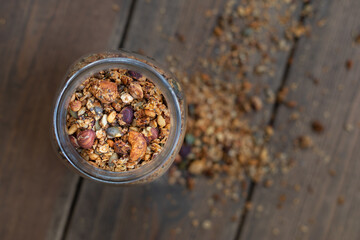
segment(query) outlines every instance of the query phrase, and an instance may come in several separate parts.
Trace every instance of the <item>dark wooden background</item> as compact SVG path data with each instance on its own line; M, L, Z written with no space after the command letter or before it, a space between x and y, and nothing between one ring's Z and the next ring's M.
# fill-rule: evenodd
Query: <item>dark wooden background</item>
M318 150L316 154L309 151L292 152L298 161L290 174L275 176L274 187L266 188L261 185L253 185L248 189L239 189L239 193L249 192L252 203L252 209L245 208L245 197L240 193L240 200L227 200L216 203L217 215L209 211L209 201L215 190L212 184L200 178L194 191L190 192L180 186L170 186L165 178L146 186L123 188L105 186L81 179L68 170L56 158L49 141L51 107L57 87L70 64L83 54L100 50L123 47L130 50L141 51L165 64L167 54L176 55L182 68L192 71L191 63L199 56L209 56L209 51L203 43L212 33L217 17L204 18L204 12L209 9L223 9L227 1L219 0L91 0L83 1L61 0L0 0L0 235L0 239L178 239L324 239L360 239L360 158L359 138L360 124L360 46L355 44L353 39L360 31L360 0L318 0L311 2L316 12L313 18L304 20L312 29L311 35L302 37L293 44L289 50L278 54L275 76L267 82L275 93L285 86L297 86L297 90L290 92L288 98L297 102L306 109L296 123L288 121L291 109L281 106L277 109L274 124L277 135L270 144L271 148L283 151L293 151L291 144L283 144L300 135L312 134L309 125L313 119L320 119L327 129L322 136L312 135ZM269 110L254 117L254 121L269 122L272 105L265 105ZM176 41L169 41L167 37L174 37L177 32L186 35L186 44ZM290 18L298 21L304 2L299 0L298 8ZM309 71L320 81L316 87L308 76ZM208 219L212 224L210 229L204 229L201 224ZM345 69L345 62L350 59L353 63L351 70ZM320 28L317 22L326 18L326 25ZM197 228L191 224L195 219L201 223ZM278 28L277 19L270 23ZM293 65L287 64L290 58Z

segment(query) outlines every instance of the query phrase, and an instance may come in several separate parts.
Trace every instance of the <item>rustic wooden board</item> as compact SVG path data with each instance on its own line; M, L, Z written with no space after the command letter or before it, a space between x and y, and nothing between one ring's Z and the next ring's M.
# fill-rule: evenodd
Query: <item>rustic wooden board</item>
M238 201L228 200L222 196L222 191L216 189L215 183L211 183L201 178L197 179L195 191L191 192L180 186L169 186L166 176L157 181L145 186L122 188L104 186L85 180L81 189L69 227L66 239L97 239L101 238L112 239L122 238L127 239L234 239L236 235L244 205L245 198L241 195ZM204 18L204 12L209 9L218 9L220 13L225 4L225 1L214 0L210 1L171 1L162 0L142 1L138 0L133 14L125 41L125 48L136 51L140 50L153 58L166 65L166 57L171 54L179 59L179 64L191 72L194 64L199 56L211 56L212 52L203 42L211 35L216 21L217 15L210 18ZM271 81L264 77L257 80L265 83L275 90L280 86L282 74L285 67L289 50L279 54L277 71ZM268 105L266 113L259 117L259 121L268 122L271 113L272 105ZM215 213L210 211L211 200L214 193L218 193L221 200L214 203ZM204 230L201 225L207 219L212 221L211 230ZM185 36L185 44L173 38L177 32ZM192 220L199 220L200 225L196 229L192 224ZM239 187L237 191L240 195L247 190ZM293 17L297 18L298 11ZM278 25L274 19L274 25Z
M354 43L354 39L360 32L360 24L359 20L360 2L355 0L334 1L314 1L315 18L309 23L312 27L311 36L300 40L295 54L286 85L294 90L290 92L288 99L297 101L304 108L300 114L300 118L296 123L289 121L289 117L294 111L281 106L275 122L275 128L279 136L273 141L272 146L275 151L286 151L289 156L293 156L296 162L295 168L288 174L283 176L278 175L272 188L266 189L260 186L255 189L253 200L254 209L250 212L240 239L356 239L360 239L360 231L358 221L360 217L359 155L359 131L360 113L359 108L360 100L359 83L360 69L360 46ZM300 135L309 135L313 140L315 146L311 149L294 151L291 142ZM325 130L323 134L317 135L311 131L311 123L314 119L323 123ZM350 70L345 67L347 59L354 63ZM323 28L318 26L323 19L327 22Z
M0 118L0 151L2 155L0 159L0 239L60 239L75 190L76 183L79 178L74 175L57 160L49 141L51 108L57 86L62 80L69 65L81 55L97 49L106 48L114 31L120 34L123 30L131 1L118 1L119 11L114 11L112 7L115 2L111 0L101 1L29 1L25 0L15 1L1 1L0 6Z

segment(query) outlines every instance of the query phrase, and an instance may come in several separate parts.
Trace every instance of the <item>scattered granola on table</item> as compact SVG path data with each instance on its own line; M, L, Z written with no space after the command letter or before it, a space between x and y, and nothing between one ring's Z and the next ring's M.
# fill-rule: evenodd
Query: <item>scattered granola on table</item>
M170 132L170 114L162 93L149 79L136 72L124 69L112 69L99 72L88 78L79 86L71 97L68 110L66 127L71 142L83 158L96 167L107 170L120 172L138 168L152 160L162 150Z

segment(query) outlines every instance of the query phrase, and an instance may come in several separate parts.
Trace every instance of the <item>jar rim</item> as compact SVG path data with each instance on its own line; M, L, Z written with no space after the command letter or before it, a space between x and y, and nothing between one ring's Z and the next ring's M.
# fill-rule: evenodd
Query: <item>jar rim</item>
M135 59L124 57L111 57L92 62L76 71L66 82L62 88L55 102L53 117L53 127L55 138L61 154L65 159L79 174L83 176L99 182L115 184L124 184L134 182L145 179L155 171L163 167L166 162L176 150L176 147L180 141L182 120L181 115L180 105L175 92L170 84L162 74L158 72L155 68L141 61ZM166 100L171 116L171 126L169 135L164 147L158 155L148 163L143 165L138 168L122 172L117 172L101 169L90 164L84 159L80 155L71 144L68 135L64 133L66 119L66 115L69 99L68 95L73 93L76 87L89 76L98 71L117 68L116 65L126 66L127 70L136 70L147 76L151 75L151 81L159 88Z

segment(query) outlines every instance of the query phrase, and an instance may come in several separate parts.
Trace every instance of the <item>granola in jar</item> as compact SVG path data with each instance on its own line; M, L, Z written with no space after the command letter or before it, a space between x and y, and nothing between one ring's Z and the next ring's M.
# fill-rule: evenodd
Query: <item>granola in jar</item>
M82 157L92 165L101 169L118 172L123 172L138 168L150 162L162 151L170 133L170 113L163 95L150 79L137 72L119 68L97 72L81 83L71 97L66 118L66 126L70 141Z

